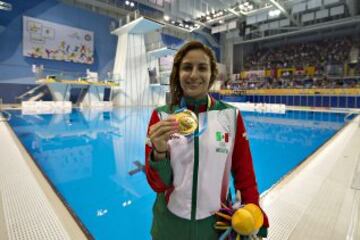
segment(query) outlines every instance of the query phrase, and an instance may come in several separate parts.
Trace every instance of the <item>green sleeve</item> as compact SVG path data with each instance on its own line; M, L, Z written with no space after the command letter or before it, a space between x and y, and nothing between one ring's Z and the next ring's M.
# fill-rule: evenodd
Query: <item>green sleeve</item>
M256 234L260 237L266 238L268 234L268 229L265 227L261 227L259 230L258 234Z
M166 159L161 160L157 161L154 160L153 152L151 152L150 159L149 163L150 163L151 168L152 168L157 171L158 174L162 181L165 185L170 186L172 183L172 171L169 157L167 155Z

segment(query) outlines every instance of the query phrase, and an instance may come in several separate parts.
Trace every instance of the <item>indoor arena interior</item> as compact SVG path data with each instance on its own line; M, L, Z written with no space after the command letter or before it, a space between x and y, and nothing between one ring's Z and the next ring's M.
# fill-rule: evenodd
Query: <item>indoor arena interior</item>
M107 240L210 240L208 232L214 232L219 240L360 240L360 0L64 0L0 0L0 240L80 240L84 239ZM159 151L154 120L165 122L175 118L178 124L185 114L193 123L191 131L171 133L163 140L165 151ZM195 102L205 95L207 109L200 113L187 105L193 91L203 91L193 97ZM217 174L201 173L216 164L223 175L222 182L217 181ZM196 226L206 217L217 220L204 231ZM191 42L210 50L210 54L199 47L180 55ZM242 170L234 159L250 162L250 171ZM161 224L157 214L171 215L171 221ZM255 176L251 190L246 190L248 174ZM160 171L166 167L170 172L168 185ZM201 53L205 60L193 60L189 57L194 52ZM250 151L247 155L237 149L238 144L245 144ZM171 238L159 236L170 229L175 229ZM181 109L165 112L160 109L171 109L175 102ZM192 67L189 79L184 79L189 63ZM190 159L187 167L177 160ZM249 205L254 206L258 212L246 210ZM237 172L247 173L240 181ZM214 127L222 127L225 132L216 131ZM218 144L216 150L211 151L212 144ZM237 133L244 129L240 141ZM211 191L222 195L205 195ZM163 181L154 185L153 178ZM159 201L163 202L164 209L159 209ZM210 84L202 90L203 81ZM248 214L240 218L240 210ZM214 110L217 105L227 109ZM234 117L239 120L231 126ZM252 193L256 200L248 198Z

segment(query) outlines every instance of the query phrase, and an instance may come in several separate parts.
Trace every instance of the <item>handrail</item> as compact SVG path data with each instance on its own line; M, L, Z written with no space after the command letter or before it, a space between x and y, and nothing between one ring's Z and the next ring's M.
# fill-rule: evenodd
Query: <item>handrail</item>
M360 114L360 112L356 111L350 111L344 118L344 122L348 122L349 121L349 117L355 114Z
M5 122L6 120L6 122L10 121L11 117L11 113L10 113L6 111L1 111L0 109L0 122ZM5 115L6 113L6 117Z
M19 96L16 97L16 99L22 99L27 95L32 94L37 90L45 86L47 84L41 84L33 88Z

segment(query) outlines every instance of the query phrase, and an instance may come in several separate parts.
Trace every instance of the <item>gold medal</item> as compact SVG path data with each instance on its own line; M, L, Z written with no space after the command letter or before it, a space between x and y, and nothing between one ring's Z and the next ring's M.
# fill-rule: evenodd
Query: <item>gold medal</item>
M187 135L194 133L198 126L198 121L196 115L191 111L187 109L175 114L175 117L179 124L179 133L186 136Z

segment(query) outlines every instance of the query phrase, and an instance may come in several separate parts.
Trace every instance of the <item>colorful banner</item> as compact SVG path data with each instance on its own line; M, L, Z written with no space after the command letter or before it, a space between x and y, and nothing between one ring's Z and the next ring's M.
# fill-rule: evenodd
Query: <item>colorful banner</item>
M296 70L294 67L292 68L283 68L277 69L277 77L286 77L290 75L294 75Z
M265 70L251 70L249 71L242 71L241 74L241 78L243 79L256 80L254 79L265 77Z
M282 95L287 96L293 96L297 95L306 96L319 96L323 95L328 96L359 96L360 94L360 89L358 88L340 88L332 89L319 88L315 89L263 89L243 90L239 91L229 90L220 90L219 93L223 95L234 95L232 94L247 95L251 96L258 95L270 96L273 95L278 96Z
M23 55L27 57L32 57L79 63L92 64L94 61L94 33L86 30L71 27L34 18L23 16Z

